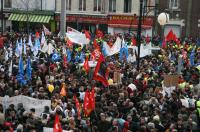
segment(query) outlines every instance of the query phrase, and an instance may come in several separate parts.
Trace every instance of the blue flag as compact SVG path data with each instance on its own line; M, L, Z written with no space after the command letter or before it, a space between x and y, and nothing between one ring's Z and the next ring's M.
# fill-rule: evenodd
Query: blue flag
M70 50L68 48L67 50L67 62L70 62L71 60L71 54L72 54Z
M105 47L103 45L102 48L102 52L104 56L107 56L107 52Z
M120 53L119 56L120 54L119 58L121 62L123 59L124 54L125 56L127 61L129 53L128 52L128 48L126 44L125 46L120 49Z
M195 65L194 61L195 57L195 49L194 47L190 55L190 65L193 66Z
M26 74L27 80L31 80L32 72L31 64L31 60L29 56L26 68Z
M52 61L56 62L60 60L61 58L59 54L57 53L53 53L52 57Z
M24 78L24 69L23 60L21 56L20 56L18 68L18 71L17 80L21 85L25 85L27 83L25 79Z

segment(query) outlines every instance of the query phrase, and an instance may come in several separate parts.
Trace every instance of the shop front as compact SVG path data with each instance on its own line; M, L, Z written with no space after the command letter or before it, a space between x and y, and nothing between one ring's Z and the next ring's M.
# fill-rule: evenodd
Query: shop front
M78 14L67 14L66 17L66 27L68 26L78 30L80 31L86 29L84 30L88 30L92 33L96 33L95 32L97 28L105 32L107 32L107 26L108 20L107 15L94 15ZM59 33L60 27L59 28L60 21L60 16L59 14L55 16L55 19L57 23L57 30Z
M137 33L138 22L138 18L137 16L125 15L108 15L108 33L112 34L121 33L126 33L131 32L135 34ZM147 18L143 18L142 23L142 35L147 36L145 35L152 36L152 32L153 18L149 17L145 17Z
M22 32L34 32L42 29L43 25L44 25L53 32L55 31L55 23L53 19L53 13L49 14L40 14L32 12L24 13L16 12L18 13L12 12L14 13L11 13L8 19L8 20L12 22L12 29L13 31Z

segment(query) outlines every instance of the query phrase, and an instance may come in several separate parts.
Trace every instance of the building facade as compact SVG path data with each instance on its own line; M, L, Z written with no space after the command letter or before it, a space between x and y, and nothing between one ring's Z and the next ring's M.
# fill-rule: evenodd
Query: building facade
M84 29L89 30L94 33L97 28L112 34L117 33L129 32L131 31L136 33L137 29L139 12L139 8L140 0L66 0L66 25L74 28L79 30ZM150 36L152 35L153 17L154 14L150 11L149 10L148 16L145 16L142 22L142 30L144 35L147 34ZM60 17L62 0L57 0L56 9L55 19L57 22L57 29L59 32ZM155 4L155 0L144 0L144 5L147 6L154 6Z
M137 31L139 12L140 4L140 0L66 0L66 25L74 28L78 30L87 29L94 33L97 28L102 30L105 32L113 34L118 33L128 32L132 32L136 33ZM14 31L26 31L25 27L26 28L30 27L31 28L37 28L36 24L37 25L45 24L51 31L59 33L60 29L60 19L62 0L3 0L3 5L4 13L3 17L4 21L4 30L11 29ZM154 19L154 11L151 7L155 6L155 0L143 0L144 10L145 14L142 21L142 31L143 35L151 36L153 31L153 26L155 22ZM47 21L42 15L48 17ZM29 23L29 26L26 24Z
M55 8L55 0L1 0L1 2L0 3L3 4L3 15L1 15L1 19L3 19L3 27L2 24L1 25L3 28L4 33L5 31L9 31L26 32L27 30L34 31L34 29L38 29L41 28L42 25L45 25L51 29L55 31L55 27L54 14L56 9Z
M199 0L159 0L159 10L160 12L164 11L170 14L170 21L164 27L162 30L160 26L159 32L162 33L164 29L164 35L165 35L172 29L175 34L179 37L191 37L189 36L196 37L200 37L200 13Z

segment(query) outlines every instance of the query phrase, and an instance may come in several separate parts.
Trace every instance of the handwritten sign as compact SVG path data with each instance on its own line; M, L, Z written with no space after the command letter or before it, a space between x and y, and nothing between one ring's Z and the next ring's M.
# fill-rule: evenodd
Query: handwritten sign
M164 78L164 86L169 87L173 86L177 86L178 84L179 79L179 75L165 75Z

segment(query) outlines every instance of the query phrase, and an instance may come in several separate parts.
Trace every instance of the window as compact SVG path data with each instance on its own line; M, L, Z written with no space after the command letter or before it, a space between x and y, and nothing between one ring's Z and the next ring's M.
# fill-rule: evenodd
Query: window
M116 12L116 0L109 0L109 11L112 12Z
M12 0L4 0L4 8L12 8Z
M100 12L102 7L101 2L101 0L94 0L94 11L99 11Z
M86 11L86 0L79 0L79 11Z
M71 0L66 0L66 10L71 10Z
M124 0L124 13L131 13L131 10L132 0Z
M178 9L179 7L179 0L169 0L169 9Z

